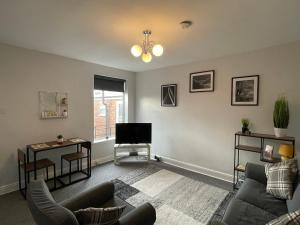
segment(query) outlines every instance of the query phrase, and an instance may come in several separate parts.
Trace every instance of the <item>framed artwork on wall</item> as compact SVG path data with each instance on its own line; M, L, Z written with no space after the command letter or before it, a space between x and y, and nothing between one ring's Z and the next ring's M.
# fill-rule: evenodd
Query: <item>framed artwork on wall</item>
M231 105L234 106L257 106L259 102L259 75L251 75L253 76L234 77L232 78L231 91Z
M63 92L55 92L39 91L39 101L40 115L40 119L58 119L67 118L68 116L68 94Z
M213 92L214 90L214 70L208 70L210 71L205 71L190 73L190 83L189 85L190 89L190 93L199 92Z
M177 84L168 84L166 85L161 85L161 106L166 107L173 107L177 106Z

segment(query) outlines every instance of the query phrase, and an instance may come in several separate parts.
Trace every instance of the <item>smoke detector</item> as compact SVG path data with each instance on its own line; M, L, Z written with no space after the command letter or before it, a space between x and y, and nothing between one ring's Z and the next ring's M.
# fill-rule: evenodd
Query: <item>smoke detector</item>
M193 23L193 22L189 20L185 20L181 22L180 21L180 25L181 25L183 29L186 29L190 27Z

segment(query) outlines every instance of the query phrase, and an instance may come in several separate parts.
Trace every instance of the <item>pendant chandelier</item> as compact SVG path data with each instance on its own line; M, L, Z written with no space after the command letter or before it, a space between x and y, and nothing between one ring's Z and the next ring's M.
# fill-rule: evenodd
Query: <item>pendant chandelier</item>
M131 50L131 54L135 57L141 57L144 62L147 63L151 62L152 59L152 54L158 57L162 55L163 53L163 49L162 45L158 44L154 44L154 42L152 41L150 41L151 31L149 30L145 30L144 32L143 30L144 40L141 46L137 44L132 46Z

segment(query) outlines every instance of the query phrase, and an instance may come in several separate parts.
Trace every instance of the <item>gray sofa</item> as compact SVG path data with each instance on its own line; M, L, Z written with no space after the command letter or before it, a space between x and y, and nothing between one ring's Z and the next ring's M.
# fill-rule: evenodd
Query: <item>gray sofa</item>
M124 201L115 196L114 195L114 184L109 182L97 186L91 189L81 193L72 198L62 202L63 203L56 203L49 191L47 186L44 181L34 181L30 183L27 195L27 201L33 217L37 225L80 225L72 212L73 211L90 207L110 207L122 205L126 205L125 211L116 225L153 225L156 219L156 213L151 204L147 203L137 208L133 207Z
M248 163L246 167L245 180L241 187L238 191L235 196L229 204L222 221L214 224L225 225L262 225L284 214L300 209L300 182L298 177L295 183L295 191L292 200L287 200L287 201L276 198L266 192L266 187L267 179L265 175L264 166Z

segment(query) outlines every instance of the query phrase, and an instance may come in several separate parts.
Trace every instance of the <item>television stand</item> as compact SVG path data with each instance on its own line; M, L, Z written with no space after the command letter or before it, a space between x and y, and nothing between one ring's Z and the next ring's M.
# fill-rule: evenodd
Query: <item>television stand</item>
M149 144L115 144L114 147L114 162L116 165L119 164L119 159L123 157L130 156L145 156L147 159L147 161L150 161L150 155L151 145ZM137 151L137 149L147 149L144 151Z

